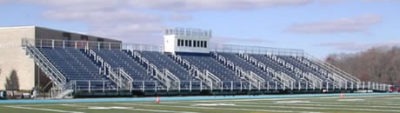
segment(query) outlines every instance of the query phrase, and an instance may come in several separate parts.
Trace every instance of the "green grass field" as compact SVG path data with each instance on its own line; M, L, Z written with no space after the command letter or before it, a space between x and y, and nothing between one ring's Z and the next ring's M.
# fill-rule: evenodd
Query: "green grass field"
M153 102L123 102L113 103L109 102L105 103L79 103L57 104L0 104L0 112L3 113L76 113L277 113L281 112L304 113L400 113L400 95L394 94L395 95L375 96L368 96L346 97L342 98L338 96L316 97L288 98L270 98L240 99L218 100L179 101L163 101L161 96L161 103L157 104Z

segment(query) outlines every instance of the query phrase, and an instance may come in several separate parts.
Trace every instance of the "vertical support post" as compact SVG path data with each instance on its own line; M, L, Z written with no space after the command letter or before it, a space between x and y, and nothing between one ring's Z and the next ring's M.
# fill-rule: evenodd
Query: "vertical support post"
M78 44L77 43L79 42L75 41L74 42L74 46L76 50L78 46L77 47Z
M54 40L51 40L51 43L53 49L54 47Z
M367 87L369 91L371 88L371 83L372 82L368 81L368 86Z
M231 81L231 86L230 84L231 88L230 88L232 92L233 90L233 81Z
M329 91L329 82L326 82L326 90Z
M301 88L301 82L299 80L298 85L298 89L300 92Z
M142 91L145 92L145 83L146 82L142 81Z
M97 49L100 50L100 43L102 42L97 42Z
M109 50L111 50L111 43L109 41Z
M213 88L213 82L211 80L210 85L210 89L212 92Z
M242 81L240 81L240 91L244 90L243 89Z
M203 82L201 80L200 82L200 91L202 91L203 87L202 89L203 85L202 86Z
M179 81L178 83L178 90L180 93L181 90L181 86Z
M62 40L62 48L65 48L65 40Z
M351 82L351 90L354 90L354 82Z
M251 90L252 89L251 84L249 81L248 84L249 90Z
M362 82L361 86L362 84L362 89L365 89L365 82L363 80Z
M89 45L89 41L86 41L86 46L84 47L89 48L90 46Z
M291 81L291 90L295 89L294 88L294 83L295 82Z
M43 43L42 42L43 40L40 40L40 48L44 47L43 46Z
M191 93L192 89L192 81L190 81L189 84L190 84L189 86L189 90Z

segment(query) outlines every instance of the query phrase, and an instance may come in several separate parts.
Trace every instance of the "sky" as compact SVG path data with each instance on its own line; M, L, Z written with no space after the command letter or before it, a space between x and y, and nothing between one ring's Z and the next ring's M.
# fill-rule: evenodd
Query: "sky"
M337 53L356 53L372 47L383 46L400 46L400 0L0 0L0 27L32 25L105 37L121 40L127 43L140 43L158 45L162 44L163 29L176 27L208 29L213 30L213 43L259 46L268 47L301 49L310 54L319 58L324 58L330 54Z

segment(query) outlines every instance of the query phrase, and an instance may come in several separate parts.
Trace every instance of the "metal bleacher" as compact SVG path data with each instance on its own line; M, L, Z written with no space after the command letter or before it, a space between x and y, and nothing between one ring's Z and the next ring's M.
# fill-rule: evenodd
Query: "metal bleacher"
M298 74L297 76L296 73L286 68L282 65L278 64L277 62L272 60L272 59L267 58L267 56L266 55L258 54L250 54L248 55L267 65L275 70L283 72L290 76L296 80L299 80Z
M248 86L241 82L242 80L238 75L237 77L234 71L227 68L221 64L216 60L209 54L205 54L189 53L179 53L178 55L192 64L196 66L201 70L207 70L211 73L216 76L223 82L222 84L223 88L226 88L230 89L232 87L238 88L239 87L243 87Z
M163 70L166 69L178 78L179 78L180 82L180 89L189 89L189 87L191 87L190 89L199 89L201 83L199 79L194 77L190 75L188 70L181 66L167 55L163 53L155 51L138 51L141 56L145 58L151 63L155 65L159 70Z
M133 88L153 89L157 87L157 84L161 84L158 81L148 74L145 68L125 53L122 51L118 49L95 49L94 51L100 56L114 68L121 68L126 71L126 73L132 77L134 81L133 82Z
M93 94L92 90L103 89L99 92L94 92L110 96L118 95L125 90L129 96L136 95L199 95L206 94L210 95L217 94L259 94L282 93L294 93L321 92L327 89L327 92L344 91L354 91L360 89L366 89L373 88L381 90L386 88L385 84L379 84L360 82L357 78L347 77L341 73L329 68L330 65L325 65L299 53L291 55L289 54L279 54L278 50L273 50L269 51L258 48L257 50L249 51L241 49L236 50L232 48L218 49L200 53L186 52L165 53L159 50L143 49L144 47L131 48L120 46L114 46L102 47L100 43L95 42L90 46L89 42L85 43L70 43L75 45L69 45L65 42L53 42L38 47L32 44L25 44L27 53L31 55L35 61L35 63L55 85L64 86L73 83L73 88L69 87L70 90L78 91L79 94L88 93ZM107 91L113 91L117 93L110 93ZM59 89L63 90L63 86Z
M333 83L335 81L328 77L328 72L324 70L319 71L317 68L313 68L310 64L310 66L302 62L299 59L309 61L308 62L311 64L313 63L306 58L298 56L297 57L297 58L295 56L279 56L277 57L281 58L290 63L301 69L301 70L305 72L309 72L318 77L324 81L323 87L335 87ZM316 66L318 65L313 65ZM349 83L348 85L350 85Z
M172 73L178 77L181 81L197 81L199 80L191 76L189 76L189 71L180 66L180 65L171 59L166 55L160 52L148 51L139 51L140 54L152 63L156 65L160 70L167 69Z
M77 89L89 89L87 88L96 89L112 88L114 87L112 83L106 80L108 79L104 77L106 76L101 75L99 71L99 67L95 64L78 49L72 48L38 48L53 65L66 77L68 83L69 82L74 82L75 86L73 86Z
M231 61L235 63L234 64L239 66L246 71L250 71L254 72L254 73L262 78L266 81L270 83L266 84L264 85L267 85L276 86L274 80L272 76L272 73L267 72L262 70L249 62L246 61L238 56L238 53L226 53L220 52L217 54L221 55Z
M323 79L328 77L324 76L324 74L304 64L300 61L298 60L293 56L276 56L283 59L285 60L285 61L290 63L296 67L300 68L302 71L307 72L313 73L313 74L318 76L319 77Z
M79 51L78 49L68 48L63 49L61 48L39 48L40 51L43 52L46 57L66 76L68 80L100 80L104 79L102 77L99 73L99 68Z

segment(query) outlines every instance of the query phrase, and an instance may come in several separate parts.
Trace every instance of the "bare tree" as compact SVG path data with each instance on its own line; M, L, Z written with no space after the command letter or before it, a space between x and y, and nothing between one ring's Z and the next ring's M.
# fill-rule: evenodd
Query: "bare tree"
M361 79L362 80L369 81L382 82L392 84L400 84L400 47L375 47L365 51L353 54L332 54L327 57L326 61Z

